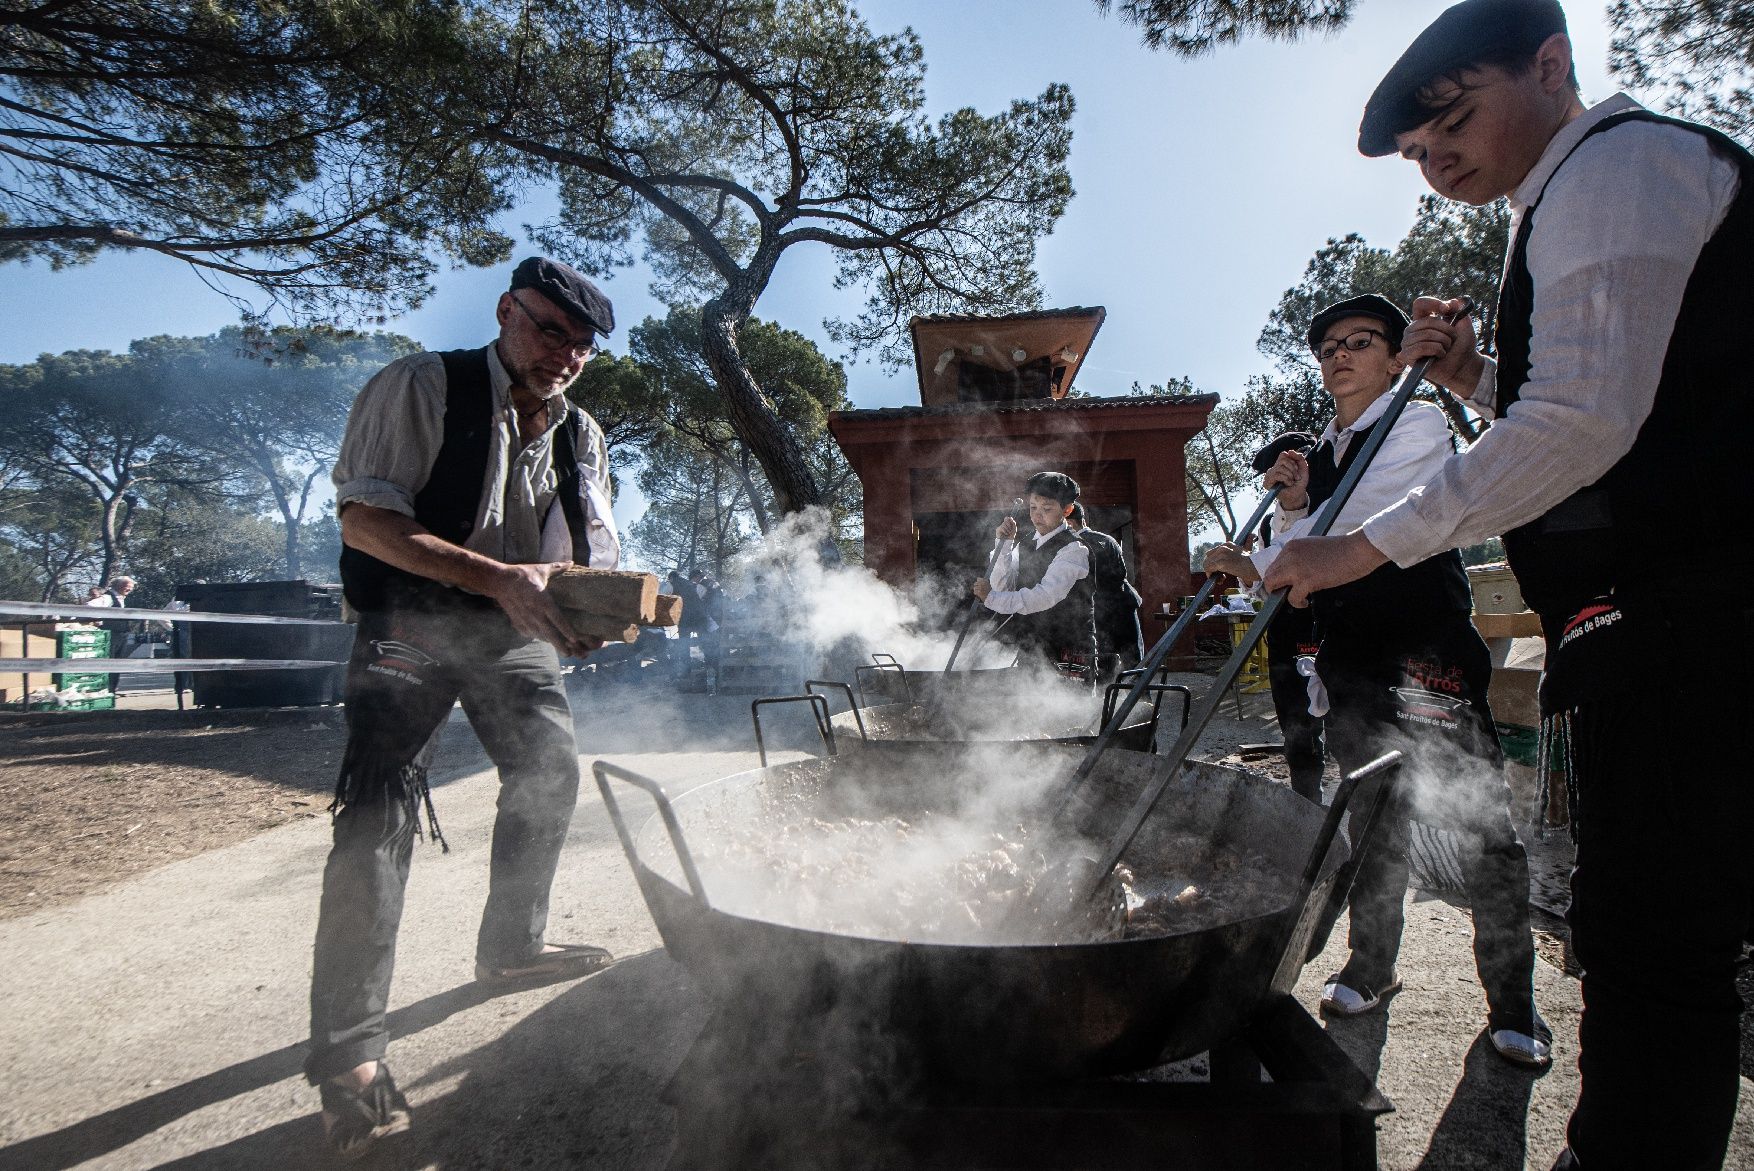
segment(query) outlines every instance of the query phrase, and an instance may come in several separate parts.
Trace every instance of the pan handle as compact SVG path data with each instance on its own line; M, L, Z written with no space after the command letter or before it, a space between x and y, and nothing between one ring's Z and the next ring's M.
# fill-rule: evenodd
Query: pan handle
M858 688L860 706L870 706L865 694L864 680L867 673L893 671L899 673L903 683L906 702L912 704L911 685L905 670L898 662L859 665L855 667L855 678Z
M1330 910L1336 915L1349 894L1351 883L1370 841L1377 822L1390 799L1405 756L1399 751L1391 751L1345 776L1328 807L1300 879L1295 906L1301 909L1290 927L1272 987L1277 991L1289 991L1308 958L1307 951L1311 938L1331 925ZM1354 802L1349 834L1351 850L1346 863L1340 868L1330 897L1318 906L1311 901L1321 868L1347 814Z
M699 872L684 839L681 827L673 806L667 795L656 781L606 761L599 760L592 763L593 774L627 858L638 875L640 862L635 845L609 781L618 780L644 790L652 797L658 808L692 894L705 906L710 906Z
M874 664L883 667L892 667L896 669L904 669L897 659L891 654L874 652L870 656Z
M831 757L838 755L826 697L815 694L760 698L751 703L751 714L757 747L762 767L767 767L768 761L760 715L762 706L803 702L809 704L826 749L826 755Z
M1188 722L1192 699L1190 688L1183 685L1155 683L1146 686L1142 694L1151 695L1153 710L1151 725L1154 736L1161 713L1162 696L1170 693L1179 694L1182 698L1180 721L1180 729L1185 729ZM1116 679L1105 691L1102 715L1102 726L1106 727L1113 717L1115 706L1120 697L1129 692L1134 684Z
M849 708L854 717L862 741L868 741L869 737L862 718L861 708L855 700L852 687L844 682L821 680L807 680L804 685L806 694L815 694L815 688L838 689L844 692L849 704Z

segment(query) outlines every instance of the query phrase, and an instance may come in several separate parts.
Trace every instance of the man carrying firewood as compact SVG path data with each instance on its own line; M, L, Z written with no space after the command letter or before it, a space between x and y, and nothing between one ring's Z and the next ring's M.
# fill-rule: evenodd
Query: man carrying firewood
M1754 250L1754 155L1715 131L1652 114L1621 94L1586 109L1577 90L1564 14L1554 0L1469 0L1444 12L1390 69L1364 109L1359 150L1413 160L1439 194L1479 206L1508 196L1513 237L1496 314L1495 358L1478 352L1472 321L1443 322L1460 303L1421 298L1404 339L1402 360L1433 359L1427 376L1498 420L1475 445L1443 461L1432 477L1346 534L1288 543L1265 582L1301 605L1309 594L1501 533L1523 596L1541 618L1548 646L1541 698L1546 726L1567 739L1577 853L1568 919L1582 972L1581 1091L1558 1168L1705 1170L1723 1165L1739 1092L1740 1006L1734 974L1754 905L1754 787L1738 771L1689 758L1707 744L1715 761L1743 761L1751 748L1746 699L1708 671L1676 671L1671 649L1697 639L1700 619L1668 604L1679 529L1703 510L1713 510L1714 576L1728 587L1708 630L1714 656L1738 664L1754 650L1754 616L1742 587L1754 566L1744 447L1752 424L1742 292Z
M566 265L534 256L518 265L496 308L499 337L485 348L413 355L393 362L367 384L352 408L334 475L344 546L340 568L346 596L359 618L347 683L348 736L334 803L333 845L325 871L315 947L307 1078L321 1089L325 1137L332 1150L349 1158L411 1124L408 1106L385 1065L387 1001L404 893L423 804L432 839L444 846L426 779L439 731L457 699L499 772L501 792L491 848L489 890L476 944L476 980L488 984L584 975L610 962L601 947L549 943L545 937L549 892L576 799L579 773L572 718L561 681L558 655L583 656L602 643L577 636L548 589L551 578L571 564L613 569L620 549L610 510L607 452L599 425L563 395L613 325L611 302L590 281Z

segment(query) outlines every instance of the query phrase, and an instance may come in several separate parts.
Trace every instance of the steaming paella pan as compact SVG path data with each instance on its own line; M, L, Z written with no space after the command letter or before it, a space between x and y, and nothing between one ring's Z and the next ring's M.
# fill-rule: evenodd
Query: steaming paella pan
M814 679L806 683L806 693L843 696L847 709L828 718L834 735L843 746L875 741L933 746L954 742L1049 741L1065 745L1088 747L1108 720L1138 672L1127 672L1099 693L1084 683L1017 667L983 668L945 672L906 670L890 656L878 655L876 663L856 668L854 684ZM1149 703L1137 706L1116 738L1116 747L1150 752L1166 702L1185 728L1192 699L1188 687L1157 681L1146 690Z
M943 745L930 761L915 749L873 741L856 754L751 769L669 799L656 783L600 761L595 774L646 901L668 949L727 1012L820 1019L826 1028L885 1038L917 1068L973 1079L1117 1073L1200 1052L1241 1028L1270 991L1288 991L1311 943L1325 937L1341 902L1348 848L1337 830L1350 787L1325 811L1259 775L1203 763L1187 766L1127 853L1107 895L1078 921L1032 922L1010 912L1042 894L1034 884L1055 881L1045 842L1029 840L1079 754L1055 745ZM1141 790L1154 762L1146 754L1114 750L1079 792L1079 823L1097 828ZM659 811L635 834L616 799L616 780L638 785L657 799Z

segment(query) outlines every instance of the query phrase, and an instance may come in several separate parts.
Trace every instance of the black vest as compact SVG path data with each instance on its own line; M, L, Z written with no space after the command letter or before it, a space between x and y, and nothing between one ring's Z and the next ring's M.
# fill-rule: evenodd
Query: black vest
M442 352L446 383L446 405L441 446L423 488L414 496L415 518L429 533L461 546L473 530L485 485L493 425L492 389L486 349ZM378 611L392 606L422 608L492 608L492 600L406 572L344 544L339 567L346 600L358 611ZM578 454L583 444L583 418L570 404L567 420L555 431L552 463L559 481L557 492L571 534L574 560L585 565L590 557Z
M1552 631L1593 599L1609 594L1656 597L1673 588L1674 573L1665 551L1676 541L1707 540L1724 581L1742 581L1754 563L1754 537L1745 507L1747 455L1741 453L1754 423L1754 397L1746 393L1746 311L1740 300L1754 256L1754 156L1718 131L1635 109L1602 120L1579 143L1629 121L1663 122L1703 136L1738 165L1742 177L1738 195L1696 262L1669 342L1654 403L1631 449L1599 480L1503 538L1524 599ZM1500 415L1512 411L1529 376L1534 286L1527 262L1528 241L1545 187L1524 214L1512 249L1496 317L1497 402Z
M1094 575L1088 573L1075 583L1066 597L1047 610L1032 614L1017 614L1007 623L1011 636L1018 643L1032 645L1053 659L1068 653L1084 656L1095 656ZM1063 548L1079 540L1067 527L1036 549L1033 532L1020 535L1018 547L1018 573L1013 589L1032 588L1040 583L1052 562Z
M1312 594L1312 607L1317 622L1324 633L1340 626L1401 627L1472 611L1472 598L1459 552L1452 550L1437 554L1407 569L1388 562L1361 579ZM1344 456L1336 463L1332 444L1321 443L1310 455L1309 508L1313 514L1328 501L1380 422L1380 417L1371 427L1354 433Z

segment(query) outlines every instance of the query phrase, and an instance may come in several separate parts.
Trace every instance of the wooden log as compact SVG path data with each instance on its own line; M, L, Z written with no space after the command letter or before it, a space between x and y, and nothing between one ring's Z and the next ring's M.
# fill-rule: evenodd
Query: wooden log
M653 621L648 624L663 627L678 626L684 603L683 598L676 595L658 594Z
M562 613L577 636L584 638L596 638L608 642L634 643L637 639L640 631L640 624L627 622L621 618L567 609L563 609Z
M654 574L625 571L598 570L580 566L572 566L557 573L550 579L549 590L562 610L575 611L619 619L627 623L651 624L654 620L659 581Z

